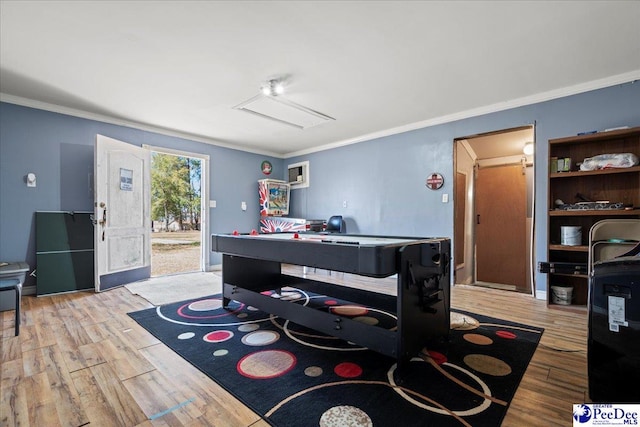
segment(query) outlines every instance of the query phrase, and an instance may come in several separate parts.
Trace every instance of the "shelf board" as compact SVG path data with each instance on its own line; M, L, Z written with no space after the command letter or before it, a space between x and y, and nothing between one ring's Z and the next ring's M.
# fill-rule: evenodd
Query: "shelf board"
M597 210L553 210L549 211L549 216L640 216L640 209L601 209Z
M567 178L587 176L598 175L605 175L621 173L627 173L640 172L640 166L633 166L635 167L621 168L614 168L597 170L589 171L573 171L550 173L549 176L550 179L563 178Z
M563 251L576 252L588 252L589 248L590 247L582 245L578 246L561 245L557 244L550 244L549 246L549 250Z
M632 127L630 128L618 129L610 131L604 131L591 134L578 135L558 138L556 138L549 140L549 145L562 144L570 144L592 142L599 142L604 140L630 136L640 133L640 127Z

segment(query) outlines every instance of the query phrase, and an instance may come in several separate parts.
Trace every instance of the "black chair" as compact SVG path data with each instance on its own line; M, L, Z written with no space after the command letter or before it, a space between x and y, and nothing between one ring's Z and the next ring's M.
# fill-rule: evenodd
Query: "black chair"
M15 291L15 336L19 336L19 330L21 318L20 311L21 298L22 290L22 284L20 280L16 279L10 279L4 280L3 278L0 282L0 291Z
M21 320L21 314L20 310L21 306L22 287L25 280L26 273L28 272L29 268L28 264L23 262L13 263L8 263L2 262L0 265L0 292L9 291L15 291L15 323L14 327L15 331L15 336L19 335L20 324Z
M327 222L326 226L325 231L331 233L343 233L344 231L344 224L343 217L340 215L334 215L336 216L331 216Z

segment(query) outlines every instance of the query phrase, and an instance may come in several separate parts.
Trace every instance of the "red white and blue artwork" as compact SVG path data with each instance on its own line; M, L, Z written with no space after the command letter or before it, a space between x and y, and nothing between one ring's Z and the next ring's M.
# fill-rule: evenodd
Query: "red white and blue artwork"
M260 212L261 217L270 216L285 216L289 214L289 209L290 185L283 181L267 179L258 180L259 190Z
M307 231L307 221L304 219L291 218L273 217L262 217L260 221L260 229L261 233L270 233L293 232Z

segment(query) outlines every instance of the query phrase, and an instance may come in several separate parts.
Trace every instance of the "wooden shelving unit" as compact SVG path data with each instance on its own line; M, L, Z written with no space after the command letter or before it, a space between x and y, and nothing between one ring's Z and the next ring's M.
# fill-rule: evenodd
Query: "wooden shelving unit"
M589 243L589 231L592 225L598 221L611 218L640 218L640 166L606 169L591 171L580 171L577 164L587 158L602 154L632 153L640 157L640 127L604 132L549 140L549 170L552 171L551 162L558 158L571 158L572 167L569 171L548 173L548 263L574 263L578 265L588 263ZM549 307L574 311L586 311L588 300L588 274L571 274L550 272L548 277L547 296L547 303ZM624 208L616 209L561 210L556 208L556 201L560 200L565 204L573 204L581 201L579 195L591 201L608 201L612 203L621 203ZM564 225L581 227L582 241L576 246L563 245L561 239L561 229ZM551 286L572 287L572 302L568 305L553 303Z

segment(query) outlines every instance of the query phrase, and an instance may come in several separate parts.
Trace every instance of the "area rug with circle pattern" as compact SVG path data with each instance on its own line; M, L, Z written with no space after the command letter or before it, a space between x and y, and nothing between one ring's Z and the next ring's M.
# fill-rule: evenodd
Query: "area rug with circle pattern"
M272 425L277 427L298 426L499 426L542 335L543 329L467 312L452 311L450 340L415 355L406 373L399 379L394 359L306 328L235 301L223 309L221 294L162 306L129 314L133 319L186 360L225 388ZM285 299L294 304L303 304L383 328L395 328L395 314L294 288L284 288L270 293L273 298Z

